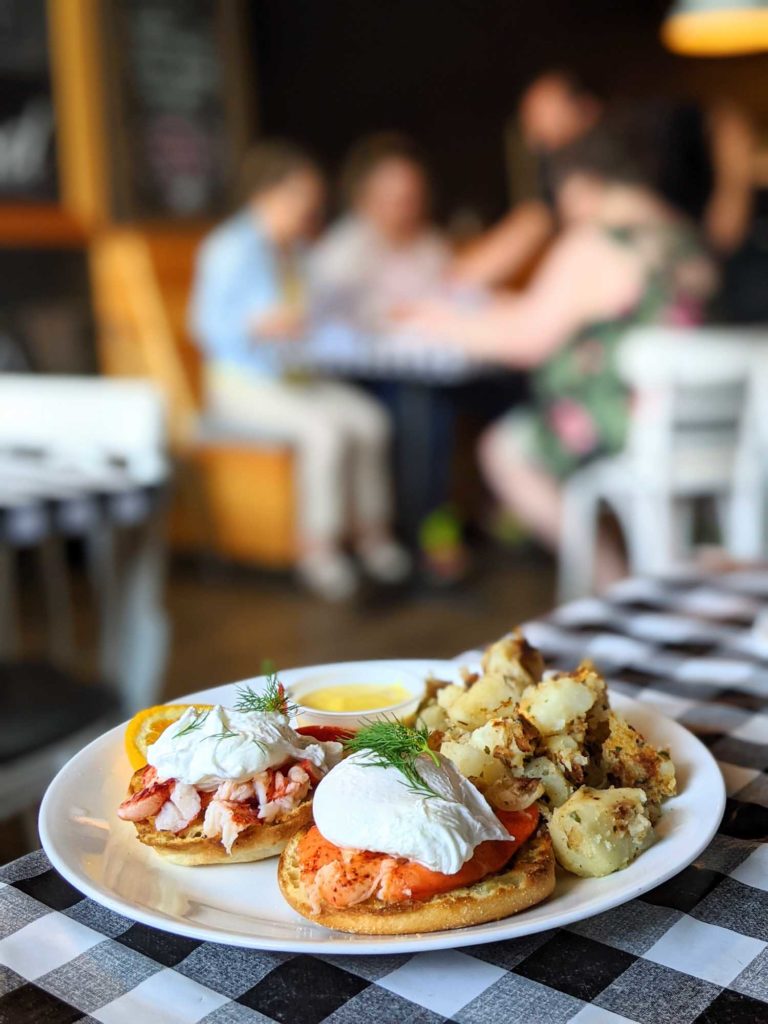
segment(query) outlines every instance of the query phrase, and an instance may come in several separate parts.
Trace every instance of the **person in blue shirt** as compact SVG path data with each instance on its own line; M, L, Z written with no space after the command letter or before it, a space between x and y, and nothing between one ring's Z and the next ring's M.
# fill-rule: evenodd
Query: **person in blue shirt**
M246 158L243 175L244 207L205 238L198 255L190 313L192 331L204 353L207 409L216 421L241 432L284 440L295 448L301 578L311 589L330 600L351 597L358 583L357 567L344 553L342 543L351 536L362 568L379 581L396 582L408 574L409 560L390 533L392 503L388 470L389 424L385 413L371 397L348 385L328 381L291 379L281 371L280 346L300 337L304 329L307 249L321 219L325 189L322 174L309 156L292 143L265 140L255 145Z

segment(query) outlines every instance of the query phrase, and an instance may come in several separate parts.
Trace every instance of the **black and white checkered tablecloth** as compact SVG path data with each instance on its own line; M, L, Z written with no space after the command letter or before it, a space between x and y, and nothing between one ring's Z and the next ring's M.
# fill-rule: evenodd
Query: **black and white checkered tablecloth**
M168 935L111 913L82 896L54 872L41 852L0 868L0 1022L136 1024L282 1022L289 1024L361 1024L426 1024L443 1021L485 1024L539 1024L612 1022L754 1024L768 1019L768 642L753 644L749 630L756 614L768 606L768 572L716 578L625 582L606 599L576 602L527 627L528 636L542 647L552 663L568 667L585 655L595 659L616 689L651 703L698 734L721 763L729 797L723 822L713 843L689 868L636 901L560 930L489 945L412 955L313 957L242 950Z

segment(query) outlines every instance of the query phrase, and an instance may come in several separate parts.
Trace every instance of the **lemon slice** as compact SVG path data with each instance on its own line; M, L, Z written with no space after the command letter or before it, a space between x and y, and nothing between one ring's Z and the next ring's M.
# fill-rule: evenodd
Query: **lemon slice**
M149 707L137 713L129 722L126 728L124 741L127 755L134 770L138 770L147 764L146 754L148 746L156 741L166 728L181 717L192 706L199 711L212 708L207 704L168 704Z

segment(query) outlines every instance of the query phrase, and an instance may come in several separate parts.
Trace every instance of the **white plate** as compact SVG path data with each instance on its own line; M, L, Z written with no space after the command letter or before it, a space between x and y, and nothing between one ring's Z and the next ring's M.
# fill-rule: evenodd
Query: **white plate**
M646 705L614 692L611 703L652 742L669 747L678 772L681 793L667 803L657 829L658 841L627 869L602 879L581 879L560 872L555 893L543 903L506 920L465 929L401 937L353 936L327 930L303 920L283 901L275 879L276 860L253 864L188 868L168 864L136 840L133 826L118 819L115 810L123 797L131 770L123 748L123 727L117 727L90 744L63 768L47 791L40 812L40 833L45 851L55 868L80 891L107 907L137 921L181 935L240 946L289 952L363 954L423 951L496 941L546 930L597 914L640 895L685 868L708 844L722 818L725 796L722 776L711 754L690 732ZM458 679L459 666L455 661L390 661L391 669ZM191 695L190 701L232 703L236 683ZM364 683L368 674L380 677L382 663L360 662L359 679ZM281 672L281 678L287 686L318 667Z

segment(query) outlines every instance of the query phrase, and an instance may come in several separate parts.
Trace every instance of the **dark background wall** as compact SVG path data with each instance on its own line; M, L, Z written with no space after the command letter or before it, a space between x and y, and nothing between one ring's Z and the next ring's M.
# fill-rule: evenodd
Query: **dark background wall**
M659 42L658 28L670 0L260 0L249 5L251 41L256 60L261 133L289 135L311 146L333 172L348 144L365 132L395 128L414 134L427 150L440 182L440 212L445 216L468 208L487 221L503 210L507 194L503 158L503 127L522 88L537 72L557 65L577 71L592 86L612 96L691 94L706 97L730 92L758 110L768 102L768 69L765 58L694 61L668 55Z
M48 201L57 199L56 169L52 91L48 60L48 48L45 0L0 0L0 201Z

